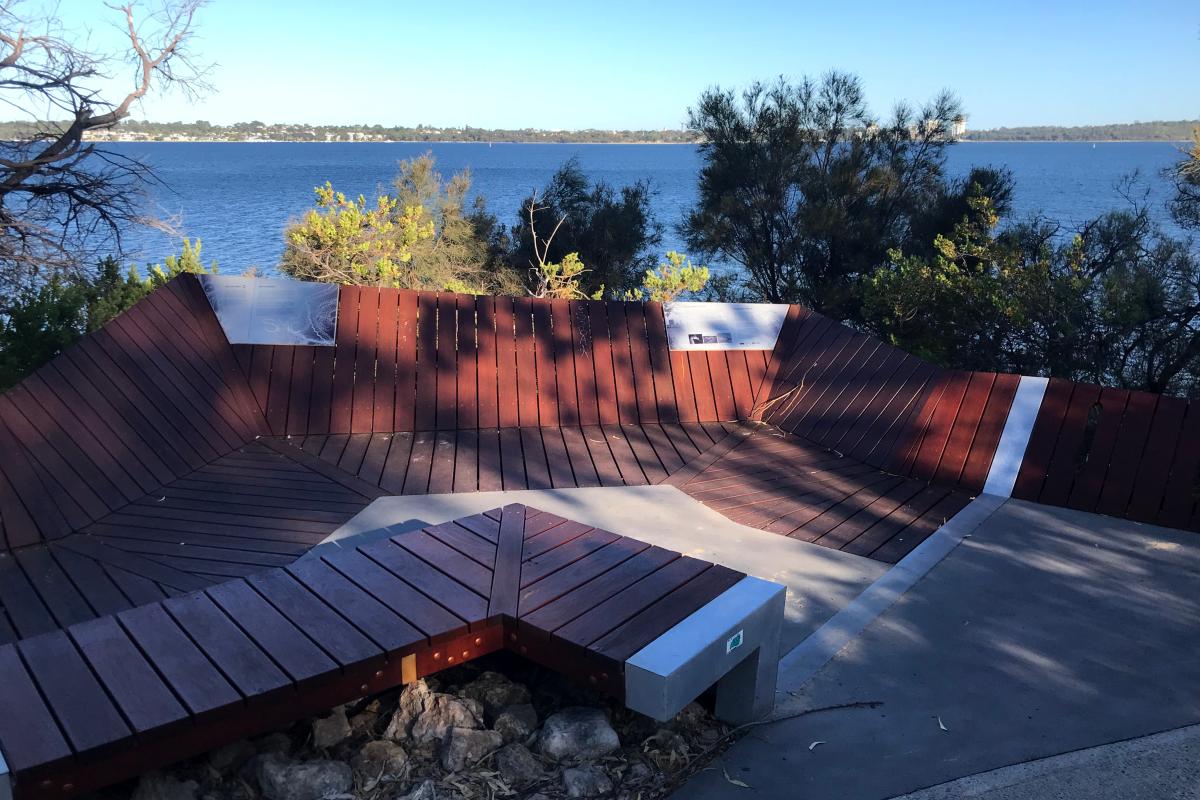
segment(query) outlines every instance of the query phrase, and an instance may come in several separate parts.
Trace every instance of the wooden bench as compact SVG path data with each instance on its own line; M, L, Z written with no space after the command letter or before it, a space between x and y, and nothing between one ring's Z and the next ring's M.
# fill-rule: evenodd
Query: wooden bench
M0 647L0 792L22 800L68 796L101 787L237 739L279 727L338 704L407 682L505 648L581 681L659 719L670 717L712 684L718 683L718 712L738 723L771 709L785 589L732 570L519 505L512 506L412 532L321 551L294 564L95 619Z

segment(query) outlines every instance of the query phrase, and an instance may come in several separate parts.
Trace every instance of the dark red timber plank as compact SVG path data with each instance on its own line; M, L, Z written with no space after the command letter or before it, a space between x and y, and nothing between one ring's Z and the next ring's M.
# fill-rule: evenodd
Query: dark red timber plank
M523 620L542 629L561 633L564 625L575 624L581 639L588 635L584 628L593 629L603 626L603 611L594 615L590 613L611 601L624 597L627 590L680 558L678 553L652 546L623 561L613 568L579 585L535 610L521 613ZM673 573L667 573L645 582L650 584L674 577ZM610 628L621 622L614 620ZM581 619L587 614L590 619Z
M287 419L290 406L290 396L293 379L293 364L296 348L289 346L276 346L272 348L270 374L268 386L266 415L269 431L277 436L287 432Z
M351 550L324 557L324 562L427 637L433 638L464 627L466 622L448 610L357 550ZM379 622L385 625L389 618L385 616ZM462 587L455 587L454 592L463 592ZM403 559L410 557L401 550Z
M883 347L882 343L870 337L854 336L847 344L821 376L818 387L806 398L807 405L802 422L793 427L794 432L816 442L834 425L845 410L847 398L846 391L854 387L855 381L862 369L872 363L872 357L879 348Z
M904 386L921 374L931 375L935 372L932 367L893 348L888 348L888 360L872 379L872 384L861 393L862 401L856 401L854 413L844 413L842 418L824 439L824 443L850 455L860 450L869 451L874 445L874 440L867 435L873 431L879 436L886 430L887 422L880 419L884 411Z
M638 461L637 457L620 426L603 426L601 430L614 460L619 470L624 484L632 486L639 485L644 485L649 482Z
M1141 468L1148 466L1144 464L1144 454L1155 460L1159 455L1146 447L1158 404L1163 400L1158 395L1137 391L1130 394L1110 462L1110 466L1096 508L1099 513L1125 517Z
M158 729L186 719L188 714L139 649L119 626L115 617L103 617L71 627L68 633L136 733L143 733Z
M415 429L417 399L420 393L417 385L418 371L418 317L419 295L416 291L398 290L396 354L395 407L393 429L397 431L411 431Z
M433 494L448 493L453 491L455 477L456 443L457 432L451 430L437 432L434 446L428 493Z
M399 301L401 292L393 289L383 289L379 292L376 349L375 379L371 430L378 433L389 433L395 430L396 401L398 374Z
M725 351L704 351L705 358L708 362L717 414L713 421L726 421L738 419L733 393L732 382Z
M498 429L491 428L479 430L478 435L478 491L498 491L504 489L503 470L503 464L501 454L500 433Z
M585 301L587 306L593 351L593 362L595 374L599 420L601 424L616 424L620 418L617 389L617 375L615 363L614 339L608 313L608 304L602 301Z
M320 475L359 495L368 500L384 495L377 486L362 480L339 469L299 448L288 444L283 439L261 439L260 442L274 451ZM362 436L359 441L365 441L370 437Z
M472 492L478 490L479 476L479 439L480 431L472 429L456 431L455 467L452 492Z
M346 598L335 594L341 586L348 587L351 597L348 603L366 596L319 559L308 559L294 566L308 573L323 570L336 578L336 587L330 588L325 582L314 581L320 588L309 586L295 574L280 570L250 576L247 580L253 589L289 620L295 627L304 631L322 650L343 667L365 666L372 669L384 662L384 654L380 645L370 639L357 627L347 622L346 611L341 604ZM384 607L376 603L371 608L378 616L379 626L409 627ZM421 637L414 631L415 638Z
M781 365L775 381L776 386L773 394L782 399L774 407L766 419L772 421L776 420L781 409L810 384L804 379L814 361L822 352L820 346L837 333L838 326L830 319L821 315L814 314L812 324L806 326L792 351Z
M355 366L359 318L359 303L363 293L362 287L346 285L339 288L339 304L335 338L334 358L335 364L331 387L329 433L351 433L352 414L354 400Z
M660 460L655 449L649 441L642 427L637 425L628 425L620 428L635 456L647 481L652 484L656 484L668 477L669 471Z
M525 582L519 597L519 613L523 616L529 614L570 591L594 579L649 548L648 544L633 539L619 538L595 552L535 581Z
M555 358L555 347L551 301L541 298L532 298L532 302L536 372L537 378L538 414L539 424L543 426L554 426L559 424L559 405Z
M992 387L959 481L964 490L974 493L981 491L986 481L1011 405L1020 382L1020 376L1011 374L998 374Z
M535 427L539 425L539 400L538 395L539 381L534 333L534 312L533 301L529 298L516 298L514 302L514 309L517 385L517 400L519 424L523 427Z
M327 563L318 559L308 558L295 563L288 571L311 592L310 597L319 597L340 615L385 652L394 653L419 642L424 638L424 634L363 589L357 586ZM332 619L325 625L304 624L303 629L315 637L328 636L345 636L349 645L351 631L341 631ZM363 645L354 638L353 648L345 648L341 657L347 665L363 660ZM298 609L297 618L310 619L307 613ZM333 652L330 647L323 644L327 651Z
M714 393L714 380L710 373L710 363L707 351L690 350L686 352L694 395L698 422L709 422L717 420L719 416Z
M475 300L477 319L477 354L476 359L478 367L477 393L478 427L493 429L499 427L498 383L496 335L496 297L479 297Z
M365 454L358 472L358 477L371 484L378 486L381 481L393 435L385 433L370 434Z
M971 499L962 493L952 492L929 511L872 553L872 558L888 563L896 563L920 544L968 504Z
M1055 378L1050 378L1032 430L1019 473L1015 482L1012 496L1021 499L1036 500L1041 492L1074 387L1071 381Z
M1082 465L1081 459L1086 456L1085 449L1089 418L1093 417L1093 407L1100 401L1100 387L1090 384L1075 384L1047 472L1046 480L1037 501L1054 505L1066 505L1076 475ZM1104 421L1105 414L1101 408L1098 422Z
M441 431L455 429L457 417L457 301L455 293L440 292L437 297L437 351L436 428Z
M601 483L590 452L581 429L576 427L563 427L560 432L564 442L574 477L575 485L579 487L599 487Z
M925 431L938 404L931 398L940 396L947 388L948 375L953 374L914 358L908 358L919 363L910 378L903 383L885 406L857 449L865 452L861 459L880 468L907 462L906 456L915 452L915 448L906 452L905 441L922 441L912 434Z
M0 538L0 543L5 545L0 551L34 544L42 540L42 534L30 513L26 508L13 485L0 468L0 519L3 534ZM68 534L69 528L60 516L52 520L56 526L61 526L61 530L55 530L48 525L46 533L49 539ZM10 462L10 469L15 467Z
M354 375L350 429L351 433L371 433L373 424L374 410L375 369L379 334L379 315L380 289L364 287L359 290L357 334L354 362Z
M528 488L526 477L525 462L522 447L522 429L510 427L499 429L499 441L503 486L504 490L524 489Z
M795 346L809 316L808 310L796 304L790 304L776 342L767 359L761 383L757 392L756 403L760 407L773 396L775 380ZM756 413L754 419L761 419L761 413Z
M18 773L35 768L54 769L56 765L64 764L71 758L72 753L63 733L22 662L15 645L0 646L0 674L4 674L4 680L0 682L0 737L5 743L4 757L10 770Z
M748 364L747 351L741 350L726 351L726 357L732 386L735 412L735 419L743 420L748 419L752 410L754 398L754 393Z
M603 429L597 426L590 426L582 429L581 433L585 445L588 449L599 480L602 486L620 486L624 485L620 470L607 441L607 436Z
M997 377L995 373L973 372L951 428L944 450L933 474L934 480L950 483L959 482L975 441L987 404Z
M602 601L592 603L587 611L555 631L555 636L586 648L709 568L707 563L688 557L679 557L660 569L636 582L625 587L616 595Z
M1108 474L1130 394L1128 390L1104 388L1100 391L1099 403L1102 409L1098 424L1092 434L1089 448L1086 433L1083 446L1088 449L1076 461L1076 474L1067 503L1068 507L1090 511L1095 509Z
M54 618L27 578L14 557L9 553L0 553L0 600L20 637L30 637L57 629L59 625Z
M455 426L458 430L473 429L479 427L478 392L479 366L478 360L476 310L476 300L472 295L460 294L455 297L457 328L457 363L455 371L457 382L457 421Z
M48 547L33 547L16 550L12 555L17 561L34 590L43 600L55 618L60 628L93 618L95 613L67 575L55 560Z
M261 414L265 416L268 400L270 369L273 352L273 347L269 345L252 345L251 349L250 362L250 370L247 380L249 384L257 406Z
M336 347L323 346L315 348L311 382L311 396L309 402L309 413L306 434L313 435L328 435L331 429L333 381L335 370Z
M422 530L398 535L392 538L392 542L446 575L451 576L483 598L487 597L492 585L492 569L481 565L438 539L426 531Z
M267 696L291 686L289 679L281 670L206 594L198 593L163 601L163 607L178 624L245 698L252 700L265 700Z
M626 317L626 303L615 301L609 301L604 304L607 312L614 372L614 380L618 417L621 424L636 424L640 420L637 399L636 380L632 360L629 323Z
M558 405L559 425L579 425L580 416L577 379L575 367L572 330L572 316L569 301L560 299L550 301L552 322L552 348Z
M167 614L160 604L151 604L138 607L118 614L117 620L191 713L198 716L238 702L240 698L238 693L214 666L208 658Z
M520 585L522 574L522 549L525 535L526 507L514 503L502 509L498 539L495 554L495 564L489 596L488 614L492 619L504 614L513 618L517 615Z
M520 389L517 372L517 361L515 331L515 300L507 297L499 297L494 299L495 307L497 375L498 397L498 424L500 428L516 427L520 423L518 397Z
M838 514L843 520L831 520L837 524L825 526L828 530L816 540L819 545L841 550L875 525L888 517L905 503L913 499L927 488L927 484L914 479L901 481L858 510L848 514ZM814 530L811 524L807 529Z
M488 570L493 568L496 558L496 541L499 527L489 536L477 534L473 529L479 529L479 524L473 524L469 527L458 523L458 521L451 521L423 529L426 533L471 559ZM493 521L482 515L477 515L488 523Z
M1179 440L1175 449L1170 474L1157 520L1158 524L1174 527L1182 527L1188 524L1195 504L1196 483L1200 475L1200 402L1192 401L1188 406Z
M909 418L890 453L881 464L884 468L898 473L927 478L932 477L943 454L960 407L971 379L971 372L948 371L923 391L914 407L916 411Z
M390 494L403 494L405 479L409 464L409 460L413 444L414 434L407 431L392 434L391 442L379 482L380 487Z
M618 662L623 662L678 623L717 597L743 578L744 574L719 565L712 565L702 573L641 612L593 644L593 650Z
M1144 454L1138 467L1127 511L1128 516L1133 519L1151 522L1156 520L1167 490L1173 457L1180 442L1185 416L1188 406L1187 401L1177 398L1161 396L1158 401L1145 444Z
M764 382L770 356L770 350L746 350L748 375L755 404L759 401Z
M659 418L654 377L649 348L648 333L645 317L645 304L639 303L624 303L626 323L628 333L639 423L644 422L657 423Z
M670 353L662 304L653 301L643 304L647 344L656 402L656 419L663 423L678 422L680 418L676 400Z
M77 754L111 747L129 736L131 731L66 633L56 631L20 641L17 646L24 661Z
M487 601L454 577L430 566L408 550L397 545L394 539L360 547L359 552L366 556L462 620L471 621L482 619L487 613ZM468 563L465 558L461 556L463 563Z
M436 429L438 420L437 406L438 396L438 367L437 363L438 345L438 297L434 292L420 292L418 300L417 346L415 410L414 430L427 431Z
M7 526L29 516L29 526L19 529L15 527L7 532L11 545L32 544L43 539L56 539L67 535L80 524L86 524L87 518L73 502L60 502L51 492L53 485L47 486L23 449L9 430L0 421L0 447L6 456L0 460L0 472L4 473L7 485L15 489L15 495L5 497L1 500Z
M597 397L596 363L590 312L592 301L568 301L568 308L571 319L573 366L577 389L578 421L580 425L594 425L599 423L599 409Z
M131 603L107 574L99 563L68 549L51 546L51 550L55 559L61 566L98 615L114 614L131 607Z
M424 494L428 492L436 439L436 433L431 431L419 431L414 435L409 459L409 463L404 482L403 494Z
M671 369L673 390L679 421L684 422L696 422L699 418L690 360L688 351L670 351L669 358Z
M553 488L546 452L539 428L520 428L520 440L523 453L526 479L529 489L546 489Z
M620 537L606 531L591 529L582 524L569 522L552 530L546 537L557 531L574 526L585 531L559 546L550 548L544 552L527 559L522 569L521 586L526 587L568 566L588 557Z
M788 398L780 401L778 410L771 419L782 429L799 434L808 428L804 423L809 412L831 386L836 383L837 376L853 362L854 353L869 339L840 325L830 326L820 341L812 349L798 376L799 382Z
M295 346L293 356L291 382L289 392L286 433L293 436L301 436L307 434L312 401L314 365L319 350L329 348L322 348L306 346Z
M551 481L555 488L569 488L577 486L573 472L570 455L566 447L560 428L554 427L539 428Z

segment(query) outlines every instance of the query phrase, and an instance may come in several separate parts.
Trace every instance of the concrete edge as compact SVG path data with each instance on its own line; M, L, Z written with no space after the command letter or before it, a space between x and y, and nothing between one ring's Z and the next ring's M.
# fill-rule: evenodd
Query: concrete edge
M2 752L0 752L0 800L12 800L12 781L10 773Z
M982 494L973 500L898 563L781 659L779 682L781 691L800 689L843 648L889 608L905 593L1006 502L1006 498ZM782 716L795 710L798 702L789 696L777 703L775 716Z
M992 459L983 493L1004 497L1010 497L1023 461L1028 442L1048 384L1048 378L1022 376L1008 413L999 443Z
M890 798L890 800L966 800L1006 789L1020 786L1034 780L1078 768L1097 769L1097 764L1112 765L1126 765L1131 758L1148 752L1170 748L1200 736L1200 725L1190 725L1157 733L1076 750L1030 761L1022 762L967 776Z

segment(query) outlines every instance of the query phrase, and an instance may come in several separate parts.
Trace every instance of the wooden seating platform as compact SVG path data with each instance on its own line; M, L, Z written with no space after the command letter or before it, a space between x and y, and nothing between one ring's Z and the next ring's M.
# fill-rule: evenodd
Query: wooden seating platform
M0 745L18 798L53 798L93 789L376 691L380 691L503 648L574 677L617 698L626 697L626 663L654 641L746 579L744 574L516 504L502 509L316 557L64 627L0 647ZM769 627L761 642L749 643L716 677L734 668L757 647L771 647ZM765 612L782 620L782 587L777 587Z

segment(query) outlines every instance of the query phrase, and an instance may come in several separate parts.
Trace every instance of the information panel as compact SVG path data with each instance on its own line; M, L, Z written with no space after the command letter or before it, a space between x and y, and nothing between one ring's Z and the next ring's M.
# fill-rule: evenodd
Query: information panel
M785 304L680 302L664 303L664 310L670 350L772 350L790 307Z
M307 345L332 346L335 342L339 287L334 284L304 282L287 279L272 279L211 275L201 275L201 283L230 343L237 344Z

